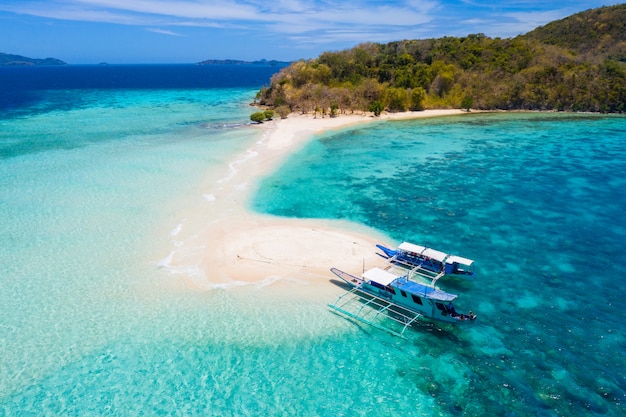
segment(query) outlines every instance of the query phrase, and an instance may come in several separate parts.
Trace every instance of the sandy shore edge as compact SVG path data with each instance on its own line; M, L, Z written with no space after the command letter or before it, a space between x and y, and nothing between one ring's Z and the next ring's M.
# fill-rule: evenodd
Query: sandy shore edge
M282 280L317 280L328 283L334 277L328 268L335 266L358 275L365 265L381 262L376 253L375 243L390 243L389 238L364 226L338 221L279 218L251 212L247 209L247 203L258 180L272 172L292 153L303 146L316 134L335 129L382 120L399 120L464 114L462 110L425 110L427 111L386 114L376 117L361 115L343 115L332 119L292 114L288 118L264 123L258 126L264 131L261 139L240 158L229 164L229 172L203 192L209 205L202 217L212 219L178 244L175 252L167 261L172 270L185 271L185 286L200 289L222 288L254 283L263 285Z

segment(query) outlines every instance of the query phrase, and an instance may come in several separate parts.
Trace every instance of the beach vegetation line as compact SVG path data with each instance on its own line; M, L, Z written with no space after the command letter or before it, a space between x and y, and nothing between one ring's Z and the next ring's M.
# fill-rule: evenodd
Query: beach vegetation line
M421 40L405 40L383 44L367 42L348 50L323 53L315 59L296 61L272 77L270 85L262 88L257 95L256 104L276 110L280 116L295 112L329 115L340 113L369 112L373 113L445 108L495 110L543 110L621 113L626 112L626 32L623 25L626 20L626 4L588 10L551 23L514 38L491 38L482 34Z

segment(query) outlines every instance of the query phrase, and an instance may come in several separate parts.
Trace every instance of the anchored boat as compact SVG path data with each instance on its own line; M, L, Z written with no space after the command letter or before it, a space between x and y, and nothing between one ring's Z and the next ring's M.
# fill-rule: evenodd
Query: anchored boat
M431 273L455 276L465 278L473 278L474 274L473 267L474 261L460 256L452 255L423 246L406 242L402 242L397 249L391 249L379 244L375 245L385 253L382 256L388 259L392 262L420 268Z
M332 267L331 272L350 285L351 289L342 295L329 307L342 314L402 337L407 328L411 326L421 317L453 324L467 324L476 321L476 315L471 312L465 313L457 312L453 302L459 296L442 290L434 284L446 273L442 271L436 272L424 267L423 263L414 264L391 257L383 268L376 267L366 271L359 277ZM399 330L389 325L394 322L400 325Z

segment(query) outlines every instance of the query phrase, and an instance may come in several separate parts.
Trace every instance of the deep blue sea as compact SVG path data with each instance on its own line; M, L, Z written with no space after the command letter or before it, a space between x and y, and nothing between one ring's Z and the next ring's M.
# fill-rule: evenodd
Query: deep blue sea
M248 125L253 97L278 67L182 66L79 66L0 69L0 416L524 416L626 416L626 308L623 269L626 234L626 116L548 113L488 113L405 121L381 121L319 135L269 177L261 179L250 206L256 211L289 217L345 219L377 229L398 243L406 240L476 260L477 278L473 281L440 283L459 295L458 307L478 314L475 325L462 327L424 323L409 331L407 341L337 316L326 307L342 290L325 287L317 299L298 295L315 290L307 283L292 282L289 297L268 287L247 286L198 291L185 288L177 277L158 264L176 242L179 225L201 220L207 182L258 140L262 132Z

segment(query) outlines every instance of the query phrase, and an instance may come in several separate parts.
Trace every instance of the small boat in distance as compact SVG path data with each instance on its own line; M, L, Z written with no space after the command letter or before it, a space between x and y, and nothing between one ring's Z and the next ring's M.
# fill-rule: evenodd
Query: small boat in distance
M448 275L465 278L473 278L474 274L473 267L474 261L460 256L452 255L419 245L404 242L395 249L391 249L379 244L375 245L385 253L382 256L388 259L392 262L407 265L411 267L416 267L434 274L439 274Z

